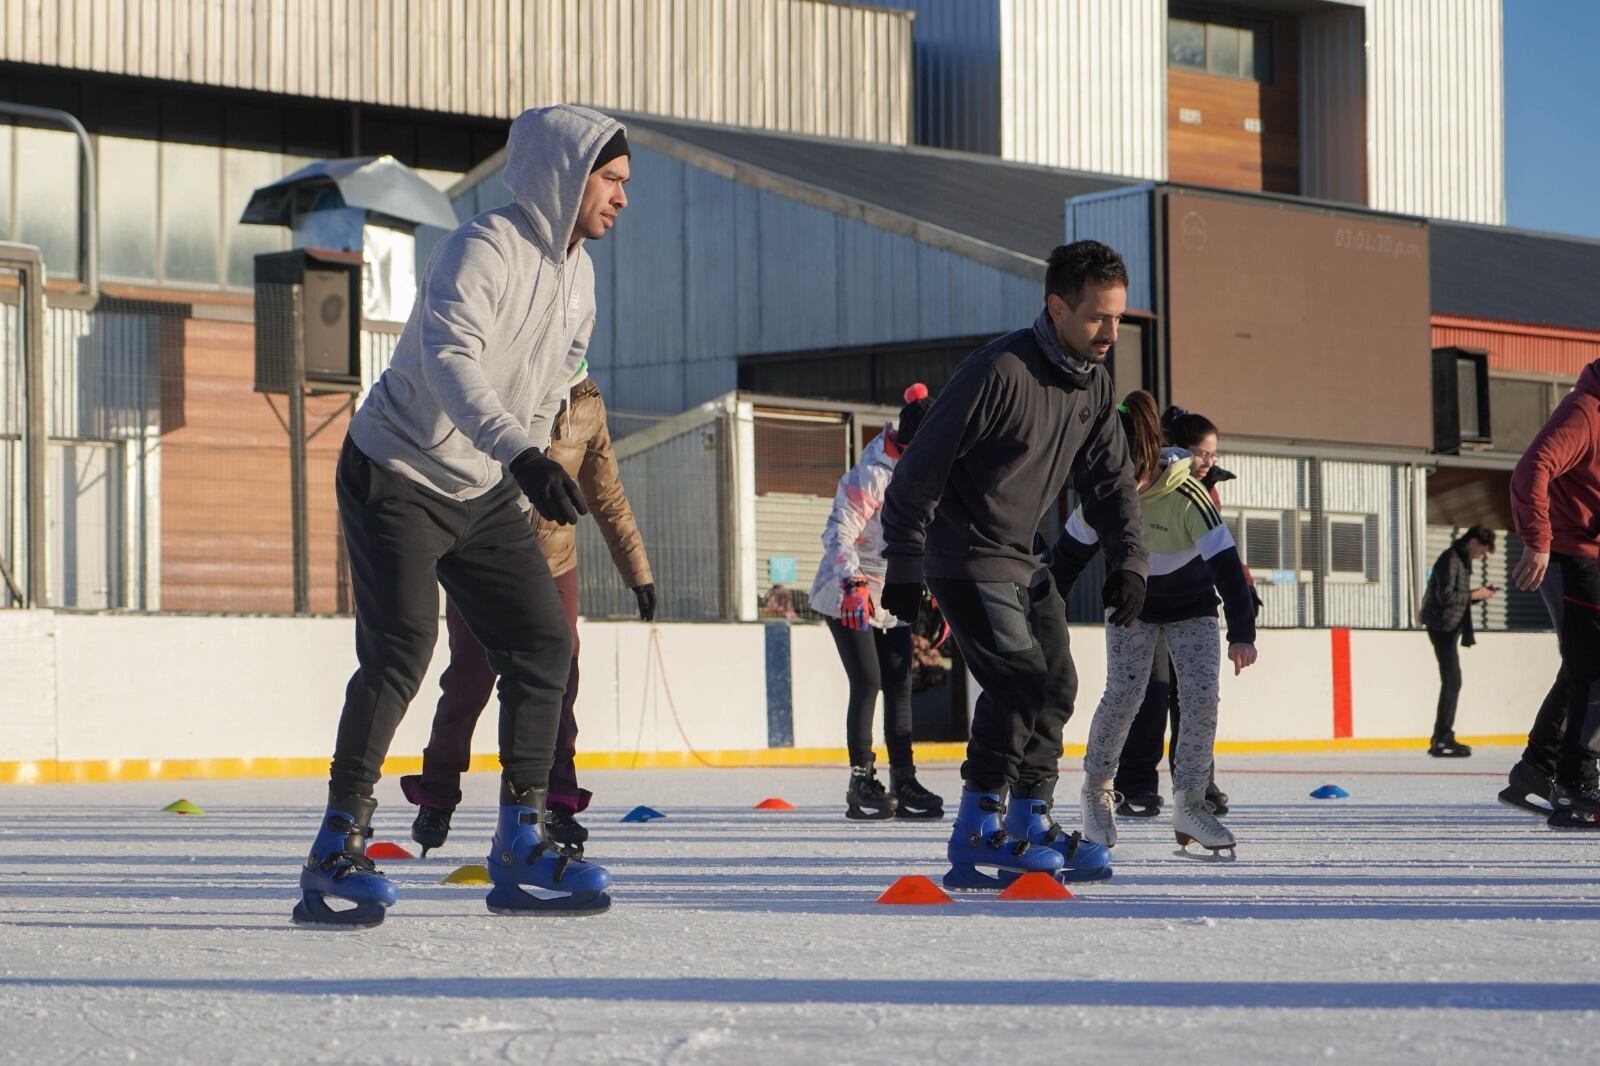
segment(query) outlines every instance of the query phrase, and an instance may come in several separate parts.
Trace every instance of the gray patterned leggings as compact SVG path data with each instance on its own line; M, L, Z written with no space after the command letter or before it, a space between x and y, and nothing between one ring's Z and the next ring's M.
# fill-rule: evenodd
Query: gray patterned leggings
M1134 622L1129 628L1107 626L1107 686L1092 721L1084 764L1086 774L1093 779L1114 777L1126 738L1143 700L1159 635L1164 633L1177 674L1181 721L1175 744L1173 783L1176 792L1205 788L1210 779L1218 714L1221 653L1219 624L1215 615L1171 623Z

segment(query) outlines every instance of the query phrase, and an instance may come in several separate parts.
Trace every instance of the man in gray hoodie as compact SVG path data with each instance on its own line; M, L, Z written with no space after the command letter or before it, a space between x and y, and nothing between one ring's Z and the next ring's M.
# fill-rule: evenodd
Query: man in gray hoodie
M545 796L572 645L556 589L527 514L529 504L547 519L572 524L587 509L578 486L546 452L553 423L575 370L583 363L595 320L594 269L582 241L603 237L627 203L630 158L623 126L602 114L570 105L523 112L509 132L504 179L515 201L467 221L443 239L432 254L392 361L352 420L335 479L353 581L358 669L348 684L331 769L328 809L302 873L296 921L346 925L376 925L396 891L364 854L364 837L376 805L372 792L394 734L428 667L436 644L441 583L500 675L501 810L490 858L491 910L588 913L608 907L609 873L553 846L544 833ZM325 896L356 904L334 911Z

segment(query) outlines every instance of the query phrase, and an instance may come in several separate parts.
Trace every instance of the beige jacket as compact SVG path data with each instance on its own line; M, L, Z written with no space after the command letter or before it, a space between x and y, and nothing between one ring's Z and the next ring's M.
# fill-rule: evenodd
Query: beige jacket
M578 484L610 550L616 567L629 588L654 583L645 548L630 506L624 494L606 422L606 411L598 386L587 377L573 387L567 407L556 419L548 452ZM535 532L554 576L573 570L577 566L576 525L560 525L538 518Z

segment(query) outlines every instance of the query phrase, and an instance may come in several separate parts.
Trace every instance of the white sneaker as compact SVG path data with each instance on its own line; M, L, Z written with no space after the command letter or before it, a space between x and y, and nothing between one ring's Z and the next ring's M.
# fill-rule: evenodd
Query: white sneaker
M1206 799L1206 789L1202 788L1177 793L1173 817L1173 826L1177 842L1186 848L1188 844L1195 843L1211 851L1232 850L1235 846L1235 838L1226 826L1216 817Z
M1083 838L1111 849L1116 844L1116 829L1115 808L1120 799L1113 787L1114 778L1095 779L1091 777L1086 779L1080 794Z

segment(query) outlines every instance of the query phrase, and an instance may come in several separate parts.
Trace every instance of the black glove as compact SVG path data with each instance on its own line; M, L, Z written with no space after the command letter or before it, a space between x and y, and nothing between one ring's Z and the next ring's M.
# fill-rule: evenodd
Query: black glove
M1103 605L1112 612L1107 620L1109 624L1120 627L1128 627L1138 618L1144 603L1146 591L1146 579L1133 571L1118 570L1108 576L1103 584L1102 597Z
M902 621L911 622L917 618L922 603L923 585L919 582L892 582L886 583L881 594L879 603L881 607Z
M519 454L510 465L510 472L539 515L547 520L563 525L575 524L580 516L589 512L579 487L557 462L534 447Z
M655 620L657 604L655 586L652 582L634 587L633 591L638 601L640 618L645 622L651 622Z

